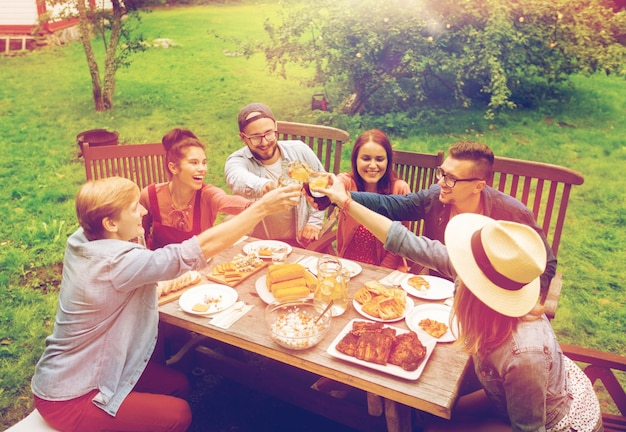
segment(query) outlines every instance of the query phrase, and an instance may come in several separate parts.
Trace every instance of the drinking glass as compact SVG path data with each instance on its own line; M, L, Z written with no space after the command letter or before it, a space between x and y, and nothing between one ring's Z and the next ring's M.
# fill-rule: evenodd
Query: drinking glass
M309 187L311 194L311 196L316 197L321 197L325 195L316 190L322 188L327 188L329 183L329 178L327 173L321 172L311 172L309 175Z

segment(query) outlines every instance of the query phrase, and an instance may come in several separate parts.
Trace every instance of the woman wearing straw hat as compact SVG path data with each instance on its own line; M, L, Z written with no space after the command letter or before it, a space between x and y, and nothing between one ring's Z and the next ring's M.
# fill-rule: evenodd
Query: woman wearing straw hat
M540 277L546 267L546 251L541 237L530 227L510 221L497 221L482 215L467 213L460 214L451 219L445 231L445 246L440 242L416 236L399 222L395 222L353 201L340 182L333 182L333 187L323 190L340 209L367 227L389 250L453 278L456 286L454 312L459 322L459 344L472 356L475 371L483 389L461 398L455 407L452 421L435 419L427 425L427 430L442 430L485 431L489 430L594 432L603 430L598 400L587 377L571 360L564 356L549 321L537 306L540 287Z

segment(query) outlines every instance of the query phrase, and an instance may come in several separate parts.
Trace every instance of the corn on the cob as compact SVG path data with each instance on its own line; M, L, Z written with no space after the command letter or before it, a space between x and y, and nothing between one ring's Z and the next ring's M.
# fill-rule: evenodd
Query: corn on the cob
M317 287L317 278L312 274L308 271L304 270L304 278L307 286L311 292L315 291Z
M272 293L279 290L286 288L301 287L306 285L304 278L296 278L276 283L272 283L269 288Z
M271 284L297 278L303 278L304 267L298 264L280 264L278 265L271 265L268 269L268 275L267 277Z
M280 302L294 300L308 297L310 293L309 289L305 286L296 286L298 287L284 288L277 290L273 293L275 299Z

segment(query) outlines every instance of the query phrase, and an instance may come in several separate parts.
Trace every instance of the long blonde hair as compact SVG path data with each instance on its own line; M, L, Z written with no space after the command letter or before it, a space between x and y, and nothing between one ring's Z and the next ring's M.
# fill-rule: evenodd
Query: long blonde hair
M79 190L75 202L77 217L80 225L83 229L87 238L92 241L104 238L104 229L102 222L104 218L118 218L122 210L128 207L139 198L139 189L137 185L130 180L119 177L112 177L86 182Z
M495 311L487 306L475 296L462 281L457 288L454 303L454 312L458 321L459 327L459 337L456 343L460 345L470 354L475 354L479 352L484 352L500 345L511 335L517 324L519 318L514 318L503 315Z

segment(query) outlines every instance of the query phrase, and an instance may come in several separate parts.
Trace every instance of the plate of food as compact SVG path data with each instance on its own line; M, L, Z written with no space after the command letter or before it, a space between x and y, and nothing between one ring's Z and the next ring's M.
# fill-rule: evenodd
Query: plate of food
M427 300L441 300L453 297L454 293L454 282L439 277L427 275L418 275L408 274L401 282L400 286L410 294L416 297Z
M342 269L348 269L350 273L350 277L354 277L362 271L362 267L356 262L345 259L340 258L341 263L342 265ZM311 260L307 262L309 271L314 275L317 275L317 260Z
M237 301L238 295L236 290L228 286L219 284L204 284L191 288L183 293L179 299L179 305L184 312L196 315L210 315L221 311L231 306Z
M437 344L432 338L423 341L415 332L396 327L387 326L380 322L352 319L342 330L328 347L327 353L336 358L408 380L417 380L421 375L429 358Z
M287 255L292 252L292 247L287 243L281 241L269 240L261 240L248 243L243 246L243 251L247 254L254 254L260 258L271 259L274 252L280 250L278 249L282 247L287 249Z
M258 278L255 283L255 289L261 300L268 304L277 301L289 301L304 298L309 298L313 296L313 290L316 288L311 284L316 284L316 279L309 274L307 270L302 268L302 278L294 274L294 278L282 280L276 283L275 290L269 288L267 280L268 276L264 275ZM277 271L281 271L283 266L297 267L297 264L281 264L280 268L276 268ZM274 271L274 268L269 269Z
M381 317L380 312L376 313L375 315L371 315L363 310L363 305L358 302L357 300L353 299L353 305L356 311L361 315L366 318L371 320L385 323L386 322L396 322L401 320L405 318L408 313L414 306L414 301L408 296L405 301L405 307L403 313L398 315L397 313L390 318L385 318Z
M455 319L451 324L450 319L452 311L451 307L443 304L423 304L415 307L409 312L405 318L407 326L419 335L424 335L429 336L438 342L452 342L457 339L458 331L458 325Z

